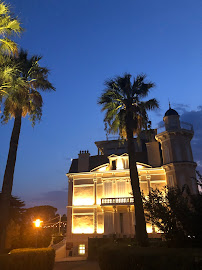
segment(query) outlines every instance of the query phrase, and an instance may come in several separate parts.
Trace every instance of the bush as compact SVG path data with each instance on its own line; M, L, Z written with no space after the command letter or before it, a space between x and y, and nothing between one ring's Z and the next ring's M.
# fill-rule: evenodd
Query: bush
M103 270L157 270L163 269L164 270L185 270L200 269L198 264L198 269L195 260L194 249L182 249L160 248L152 247L144 248L128 246L118 245L114 245L112 246L106 246L100 249L99 254L99 261L100 269Z
M52 270L54 265L55 252L53 249L49 248L30 249L26 248L28 249L20 249L12 250L9 254L0 256L0 269L5 270Z

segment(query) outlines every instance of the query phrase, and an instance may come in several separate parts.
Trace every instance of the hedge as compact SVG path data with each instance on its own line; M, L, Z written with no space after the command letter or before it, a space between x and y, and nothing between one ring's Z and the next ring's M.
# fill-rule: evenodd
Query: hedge
M54 266L55 252L52 248L44 248L32 249L27 248L25 249L17 249L13 250L8 254L4 255L0 255L0 269L5 270L52 270Z
M202 265L200 259L202 259L202 250L198 251L197 259L193 249L167 248L163 248L149 247L145 248L128 246L118 245L113 245L102 247L99 251L99 259L98 257L100 268L102 270L158 270L196 270L201 269Z
M97 260L98 258L98 254L99 250L102 246L106 246L114 245L115 243L119 245L132 246L138 246L137 241L133 238L115 238L109 237L111 238L89 238L88 241L88 260ZM166 242L165 241L163 242L161 238L150 238L149 241L150 245L154 247L164 247L166 246Z

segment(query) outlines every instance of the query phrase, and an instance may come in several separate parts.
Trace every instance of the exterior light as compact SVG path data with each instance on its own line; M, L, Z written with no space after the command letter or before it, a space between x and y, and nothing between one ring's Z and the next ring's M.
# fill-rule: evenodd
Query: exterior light
M34 221L33 222L36 228L37 226L37 228L41 227L41 223L42 223L44 222L39 219L37 219Z
M42 223L44 222L39 219L35 219L37 220L33 221L35 227L37 228L36 233L36 249L38 246L38 228L42 227L41 226L41 222Z

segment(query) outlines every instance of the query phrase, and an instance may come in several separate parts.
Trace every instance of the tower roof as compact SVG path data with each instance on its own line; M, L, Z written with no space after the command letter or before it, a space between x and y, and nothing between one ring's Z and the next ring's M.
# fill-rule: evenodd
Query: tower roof
M166 111L165 116L168 116L179 115L176 110L175 110L171 108L170 108Z

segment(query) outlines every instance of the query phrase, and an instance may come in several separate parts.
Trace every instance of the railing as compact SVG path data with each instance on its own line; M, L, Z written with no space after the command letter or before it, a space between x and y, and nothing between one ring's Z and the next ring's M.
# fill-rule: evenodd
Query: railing
M118 205L116 204L125 205L130 205L134 204L134 198L132 197L121 197L117 198L102 198L101 201L101 206L106 205Z
M181 127L181 129L184 129L192 131L194 130L193 127L193 125L187 122L180 121Z
M106 136L106 139L107 141L110 140L108 141L113 140L121 140L121 137L119 136Z
M184 130L192 131L192 132L194 131L193 126L193 125L187 122L181 121L180 122L180 128ZM165 124L163 123L164 124L160 124L157 129L158 132L156 133L158 134L165 131L166 130L165 128Z

